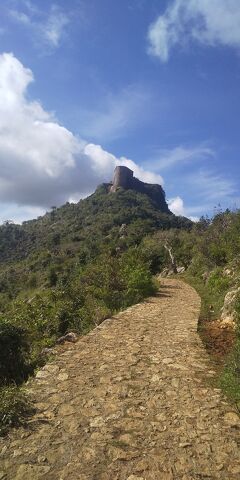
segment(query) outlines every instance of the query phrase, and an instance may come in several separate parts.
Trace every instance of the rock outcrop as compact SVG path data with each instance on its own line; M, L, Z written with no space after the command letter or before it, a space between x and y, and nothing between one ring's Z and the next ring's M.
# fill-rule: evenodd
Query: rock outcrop
M221 328L236 328L237 316L237 314L235 308L236 301L240 294L240 287L237 287L233 289L229 291L228 291L224 299L224 304L222 308L221 319Z
M161 185L155 184L151 184L145 183L134 177L132 170L127 167L123 166L117 166L115 169L113 181L109 186L109 191L113 193L117 191L122 188L126 190L129 189L136 191L142 194L146 194L157 206L163 213L171 214L165 199L165 193Z

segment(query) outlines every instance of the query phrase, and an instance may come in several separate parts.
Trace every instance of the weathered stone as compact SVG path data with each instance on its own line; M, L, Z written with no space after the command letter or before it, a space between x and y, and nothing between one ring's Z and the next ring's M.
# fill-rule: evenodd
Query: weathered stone
M18 468L17 473L15 480L38 480L42 478L51 471L49 466L40 466L27 464L23 464Z
M69 377L69 375L65 372L61 372L57 377L58 380L60 381L64 381L68 379Z
M237 315L235 310L235 306L236 300L238 296L240 293L240 287L233 289L228 292L227 293L224 299L224 303L222 308L221 319L221 327L224 328L235 328L236 326Z
M5 454L7 450L7 446L6 445L4 446L3 447L1 451L1 455L4 455Z
M70 405L68 404L65 404L61 405L58 411L58 413L59 415L64 417L65 416L73 415L75 413L75 409Z
M36 375L36 378L39 379L45 379L49 377L50 375L51 374L47 371L41 370L39 370Z
M90 427L94 428L98 428L103 426L104 425L104 421L103 417L97 417L93 418L90 422Z
M139 477L134 475L130 475L127 480L144 480L144 478L143 477Z
M236 465L230 465L230 467L228 469L229 472L235 475L240 474L240 464Z
M70 332L65 335L59 338L57 341L58 344L63 344L61 343L67 342L76 343L78 339L77 335L73 332Z
M234 412L229 412L224 415L224 419L225 423L229 425L231 427L240 427L240 419L238 415Z

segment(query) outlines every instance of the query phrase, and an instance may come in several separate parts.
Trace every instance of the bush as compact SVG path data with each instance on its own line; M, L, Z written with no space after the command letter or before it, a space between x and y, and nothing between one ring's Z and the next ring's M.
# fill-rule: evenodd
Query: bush
M132 248L122 255L121 260L121 272L122 276L125 286L125 292L123 306L127 306L136 303L140 301L146 297L156 293L157 287L152 278L149 265L146 261L141 258L139 250Z
M221 385L226 394L234 401L235 401L240 411L240 294L237 299L235 304L235 308L238 318L238 323L236 333L236 341L232 352L228 359L227 363L221 376Z
M19 388L15 386L9 386L7 387L1 387L0 390L0 436L6 433L10 427L14 426L18 426L23 423L24 419L31 411L31 407L24 390Z
M26 338L26 332L21 328L13 325L2 320L0 320L0 385L6 384L12 381L20 384L25 379L29 371L28 359L29 349L29 345Z
M219 267L213 271L209 277L207 284L207 285L210 290L212 294L225 294L229 288L230 286L230 281L228 277L224 276L222 271Z
M233 351L228 360L220 379L221 386L225 392L237 405L240 411L240 338L238 338L235 343Z

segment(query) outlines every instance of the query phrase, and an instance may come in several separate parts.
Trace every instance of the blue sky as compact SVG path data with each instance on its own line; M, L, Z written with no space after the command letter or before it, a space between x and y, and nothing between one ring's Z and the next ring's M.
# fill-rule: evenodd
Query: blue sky
M240 47L240 0L120 0L71 0L65 1L1 0L0 13L0 221L11 219L18 221L39 215L53 205L60 205L69 200L76 201L92 192L98 184L111 178L114 168L118 164L126 164L144 181L163 184L173 212L193 217L213 213L215 206L232 207L240 205L239 183Z

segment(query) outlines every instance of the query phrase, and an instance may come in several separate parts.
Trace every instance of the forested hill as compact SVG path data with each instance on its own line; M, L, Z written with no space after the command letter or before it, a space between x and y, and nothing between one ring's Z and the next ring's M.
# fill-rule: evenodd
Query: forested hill
M70 256L76 253L90 257L97 254L101 249L102 245L115 248L124 244L128 246L140 242L142 237L158 229L181 228L191 228L191 221L183 217L178 217L170 213L163 213L157 204L149 195L140 193L131 189L127 190L120 188L114 193L109 193L107 184L103 184L97 188L94 194L76 204L68 203L58 208L52 207L51 211L38 219L25 222L21 225L13 225L10 220L0 227L0 261L5 262L21 260L37 252L54 252L61 251ZM119 235L119 228L126 223L125 235Z

